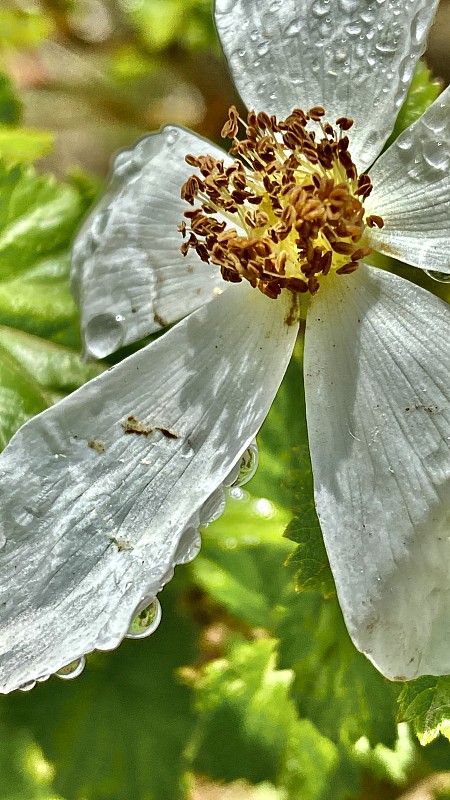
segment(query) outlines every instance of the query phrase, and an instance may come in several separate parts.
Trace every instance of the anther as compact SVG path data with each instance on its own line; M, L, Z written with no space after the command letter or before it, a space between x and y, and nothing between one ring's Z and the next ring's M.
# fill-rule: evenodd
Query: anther
M366 218L366 223L368 227L372 228L376 226L380 229L384 227L384 222L382 218L380 216L376 215L371 215Z
M352 120L342 116L336 123L339 137L331 124L323 120L325 112L321 106L315 106L306 113L297 108L283 121L262 112L249 111L245 123L239 118L237 109L233 105L221 134L234 139L230 152L243 158L227 165L211 156L186 156L186 162L201 172L189 178L182 188L182 197L196 208L185 212L188 225L183 221L179 229L184 238L189 233L181 248L184 256L192 247L203 261L211 260L219 266L224 280L236 283L244 278L270 298L277 298L282 290L314 294L319 290L319 278L325 277L334 269L337 274L349 275L370 252L370 248L359 246L365 225L383 227L382 218L373 215L364 220L363 202L372 190L371 178L363 172L359 177L349 151L349 137L342 134L352 126ZM245 131L245 138L237 139L240 123ZM315 130L307 126L310 120L319 124ZM227 216L226 221L216 214Z

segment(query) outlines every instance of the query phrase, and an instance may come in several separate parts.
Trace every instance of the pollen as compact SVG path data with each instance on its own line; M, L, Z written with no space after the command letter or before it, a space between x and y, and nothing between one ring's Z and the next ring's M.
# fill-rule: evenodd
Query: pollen
M230 154L237 158L228 165L210 155L198 156L186 155L186 162L197 170L182 187L181 197L193 207L187 210L179 229L185 240L180 248L184 256L193 248L203 262L219 265L223 280L236 283L245 279L269 297L276 298L284 288L294 293L314 295L328 274L348 275L358 269L359 261L372 252L364 243L365 227L383 226L383 219L377 216L365 217L364 202L372 190L371 178L365 173L359 175L349 152L348 132L354 123L347 117L337 118L335 127L324 121L325 111L319 105L306 112L296 108L283 122L265 113L249 112L245 123L232 106L221 137L233 139Z

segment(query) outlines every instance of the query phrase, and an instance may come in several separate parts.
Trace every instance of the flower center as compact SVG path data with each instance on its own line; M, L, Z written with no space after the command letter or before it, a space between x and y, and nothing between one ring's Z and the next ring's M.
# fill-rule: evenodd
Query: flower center
M315 107L306 112L296 108L284 122L264 113L249 112L246 123L241 120L235 107L230 107L228 120L222 130L222 137L234 139L230 153L241 157L228 166L211 156L186 156L187 163L199 170L182 186L181 197L195 208L186 211L180 229L185 241L180 249L185 256L192 247L203 261L219 265L224 281L239 282L244 278L269 297L276 298L284 288L296 293L317 293L321 279L333 271L340 275L351 274L371 251L361 243L365 227L383 226L382 218L374 215L365 218L363 203L373 188L368 174L358 174L349 152L349 139L346 133L352 126L352 120L342 116L336 122L336 129L322 119L325 113L321 107ZM244 126L245 138L238 139L239 126Z

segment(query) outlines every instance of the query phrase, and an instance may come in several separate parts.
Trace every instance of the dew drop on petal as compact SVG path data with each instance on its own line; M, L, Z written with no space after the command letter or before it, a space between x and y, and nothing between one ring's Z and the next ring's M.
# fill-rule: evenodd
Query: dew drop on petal
M210 523L215 521L220 518L225 509L226 501L222 487L220 487L212 494L204 504L200 511L199 518L199 525L206 528Z
M37 681L33 680L23 684L19 687L19 691L25 692L29 692L36 686L36 682Z
M166 136L166 142L169 146L173 146L176 142L178 138L179 133L177 129L169 129Z
M268 53L270 45L270 41L268 40L262 40L257 46L257 51L258 55L262 57Z
M450 274L445 273L437 271L433 271L425 270L425 274L434 280L440 283L450 283Z
M84 669L86 664L86 659L84 655L82 657L71 662L65 666L56 671L55 675L62 680L71 680L76 678L82 673Z
M257 469L259 458L258 447L255 440L249 446L243 454L240 461L239 472L236 478L232 484L233 487L239 487L245 485L254 475Z
M105 313L94 317L89 321L86 327L85 336L86 346L89 354L97 358L103 358L110 354L120 347L124 339L125 331L124 332L123 318L119 315L115 316L110 314Z
M429 166L440 172L447 171L449 167L450 158L447 146L443 143L434 139L428 139L424 141L422 152L424 159Z
M291 38L300 34L301 28L300 21L294 18L285 29L284 34L287 38Z
M140 639L148 637L156 630L160 623L162 616L162 610L158 599L156 597L150 604L143 609L136 615L131 623L125 638L132 639Z
M186 564L191 562L198 554L201 548L201 537L197 529L193 528L188 528L183 533L178 544L174 557L175 564Z

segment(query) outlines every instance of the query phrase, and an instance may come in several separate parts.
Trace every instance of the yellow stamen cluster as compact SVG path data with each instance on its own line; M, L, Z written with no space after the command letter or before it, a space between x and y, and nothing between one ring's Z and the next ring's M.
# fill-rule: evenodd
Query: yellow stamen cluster
M221 135L233 139L231 154L241 157L229 165L210 156L186 156L187 163L199 170L182 186L181 197L195 208L186 211L180 229L185 239L181 249L184 256L193 247L202 260L219 264L224 281L239 282L244 278L269 297L276 298L284 288L296 293L316 294L320 279L332 270L339 274L349 274L359 267L359 260L370 254L370 249L360 245L365 225L383 227L383 220L375 215L364 219L364 201L373 189L368 174L358 174L349 152L349 139L345 132L354 124L349 118L341 117L335 122L340 134L327 122L323 123L324 110L318 106L306 112L296 108L284 122L264 113L249 112L246 124L233 106ZM239 125L244 126L246 138L239 140Z

